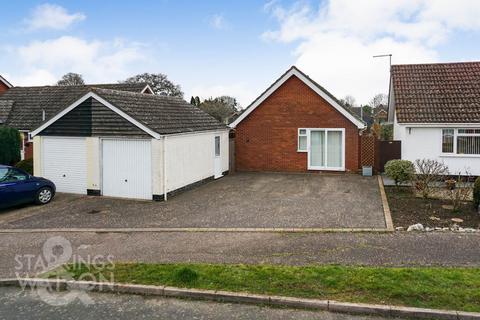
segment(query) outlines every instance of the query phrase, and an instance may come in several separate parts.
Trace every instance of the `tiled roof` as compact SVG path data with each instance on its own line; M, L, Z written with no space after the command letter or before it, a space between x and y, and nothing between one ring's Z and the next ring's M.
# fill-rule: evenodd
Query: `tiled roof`
M39 126L42 122L42 112L45 111L46 120L50 118L71 104L91 90L92 87L106 88L134 92L139 92L146 87L146 83L130 84L125 84L102 84L71 86L49 86L27 87L12 87L0 96L0 104L6 101L13 101L14 103L6 120L6 125L22 130L32 130Z
M396 115L399 123L480 123L480 62L465 62L460 63L419 64L409 65L393 65L391 69Z
M181 98L128 92L113 90L94 88L92 91L133 118L159 134L169 134L221 129L226 129L227 127L219 122L214 118L197 107L192 105Z
M0 100L0 124L1 124L5 123L9 115L14 103L14 101L10 100Z

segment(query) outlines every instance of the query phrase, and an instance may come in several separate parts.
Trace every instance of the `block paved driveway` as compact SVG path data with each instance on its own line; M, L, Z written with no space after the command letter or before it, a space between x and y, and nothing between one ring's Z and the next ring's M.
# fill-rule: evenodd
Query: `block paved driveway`
M385 221L377 177L364 177L352 174L300 174L256 173L237 173L195 188L172 197L166 202L141 201L100 197L59 194L53 202L45 206L37 206L31 205L0 212L0 229L15 228L166 228L208 227L220 228L385 228Z

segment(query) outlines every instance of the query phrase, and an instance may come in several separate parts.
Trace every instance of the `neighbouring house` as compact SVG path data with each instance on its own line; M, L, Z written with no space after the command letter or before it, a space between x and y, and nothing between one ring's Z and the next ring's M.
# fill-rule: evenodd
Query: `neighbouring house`
M384 123L388 121L388 106L381 104L373 110L374 116L373 114L374 120L374 122L380 124Z
M243 171L278 171L303 172L328 170L333 171L348 171L357 172L360 166L360 134L366 127L362 121L339 103L335 97L297 68L293 66L278 79L251 104L230 126L235 129L235 142L236 170Z
M149 94L153 94L151 88L145 83L137 83L135 84L103 84L68 86L47 86L25 87L14 87L10 85L9 89L0 95L0 123L12 127L17 129L21 132L23 141L21 152L21 159L30 159L33 155L33 146L29 133L41 124L44 120L49 118L61 110L87 92L93 87L112 89L124 91L139 92Z
M0 75L0 95L12 87L12 85L4 78Z
M180 98L161 96L93 87L89 87L73 99L63 99L63 108L57 103L54 111L49 109L44 122L39 119L32 119L32 124L42 122L32 133L34 149L34 175L46 177L55 183L59 192L131 198L161 200L166 199L168 195L202 181L220 177L228 172L228 135L229 129L211 116ZM50 101L45 97L41 102L41 107L34 110L48 109Z
M363 111L363 107L351 107L349 110L353 113L359 118L363 120L363 122L367 125L368 129L372 127L374 123L381 124L387 121L388 119L388 113L387 106L383 105L380 105L373 109L372 109L371 113Z
M393 122L394 140L401 140L401 158L412 161L418 159L434 159L442 162L449 166L451 174L455 174L468 172L473 175L480 176L480 62L420 64L406 65L392 65L391 72L389 106L389 121Z

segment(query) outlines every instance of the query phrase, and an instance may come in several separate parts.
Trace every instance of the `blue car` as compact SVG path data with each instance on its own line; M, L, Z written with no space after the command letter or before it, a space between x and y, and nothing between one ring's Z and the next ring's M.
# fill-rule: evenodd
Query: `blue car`
M53 198L56 190L54 183L49 180L39 177L35 177L20 169L9 166L0 165L0 209L27 203L48 204Z

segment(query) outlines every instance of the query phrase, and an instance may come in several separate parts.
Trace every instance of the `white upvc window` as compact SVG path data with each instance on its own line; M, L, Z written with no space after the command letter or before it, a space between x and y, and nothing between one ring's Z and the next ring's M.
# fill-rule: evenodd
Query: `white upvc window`
M480 155L480 128L446 128L442 130L442 153L446 155L471 155L476 156Z
M308 151L307 136L307 129L305 128L299 128L298 131L298 138L297 151L300 152L306 152Z
M345 171L345 128L298 128L298 143L297 152L307 152L307 168L310 170L324 170Z

